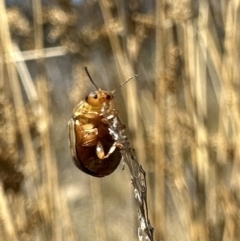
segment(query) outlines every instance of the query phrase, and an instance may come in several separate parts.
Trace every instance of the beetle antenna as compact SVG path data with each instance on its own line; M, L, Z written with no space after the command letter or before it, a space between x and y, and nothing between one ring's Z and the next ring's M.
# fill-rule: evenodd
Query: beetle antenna
M124 85L129 81L132 79L137 77L139 75L135 75L131 77L127 79L127 80L120 84L121 85L117 88L120 88Z
M92 78L91 75L90 75L88 70L87 67L84 67L85 71L93 85L95 86L98 91L99 89L99 88L95 83Z
M132 79L137 77L139 75L135 75L131 77L126 80L122 83L121 83L119 87L116 88L118 89L113 90L112 93L114 93L120 88L124 85L129 81Z

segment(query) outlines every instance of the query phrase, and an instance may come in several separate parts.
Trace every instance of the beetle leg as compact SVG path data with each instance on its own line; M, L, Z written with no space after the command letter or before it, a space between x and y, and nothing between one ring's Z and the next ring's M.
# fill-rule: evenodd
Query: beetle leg
M92 128L94 129L84 129L83 132L83 144L81 145L86 146L91 146L96 145L97 142L98 130L97 128Z
M116 142L113 143L113 144L106 155L105 154L103 146L101 143L102 142L98 142L97 146L96 147L96 153L99 159L104 159L108 158L115 150L117 146L118 147L121 148L122 146L122 145Z
M98 131L97 128L93 128L95 129L84 130L84 137L85 137L92 134L92 135L96 135L94 136L98 135Z

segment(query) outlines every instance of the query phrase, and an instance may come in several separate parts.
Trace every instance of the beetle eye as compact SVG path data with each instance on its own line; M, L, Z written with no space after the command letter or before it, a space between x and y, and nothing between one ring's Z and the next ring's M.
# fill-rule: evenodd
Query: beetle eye
M106 98L109 100L113 98L112 97L109 93Z
M92 98L93 97L95 99L99 98L98 97L98 95L94 92L93 92L90 94Z

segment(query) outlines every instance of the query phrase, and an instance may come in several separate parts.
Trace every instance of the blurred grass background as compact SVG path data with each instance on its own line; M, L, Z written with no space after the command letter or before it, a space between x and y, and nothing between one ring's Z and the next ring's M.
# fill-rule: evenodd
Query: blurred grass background
M151 223L155 229L155 241L240 241L240 113L239 104L240 30L240 0L152 0L148 1L136 0L123 1L105 0L60 0L40 1L0 0L0 192L0 240L11 241L33 241L117 240L137 240L138 221L129 172L121 166L110 176L100 179L85 175L73 165L68 147L67 123L75 104L94 89L83 70L86 65L97 85L104 89L113 89L130 76L138 73L138 78L131 81L118 92L116 100L122 121L126 124L130 139L147 174L149 212Z

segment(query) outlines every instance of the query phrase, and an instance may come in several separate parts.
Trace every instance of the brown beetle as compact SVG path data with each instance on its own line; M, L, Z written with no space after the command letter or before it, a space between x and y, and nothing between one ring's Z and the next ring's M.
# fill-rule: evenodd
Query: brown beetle
M113 118L117 113L115 109L115 106L113 94L116 90L110 91L101 90L93 81L86 67L84 68L90 80L96 88L97 90L91 93L77 105L71 118L68 123L69 131L70 148L73 160L75 164L79 169L88 174L97 177L102 177L111 174L118 166L121 160L121 152L120 154L121 143L115 142L109 132L109 127L103 113L108 113L108 118ZM120 87L132 78L136 78L134 76L125 81Z

